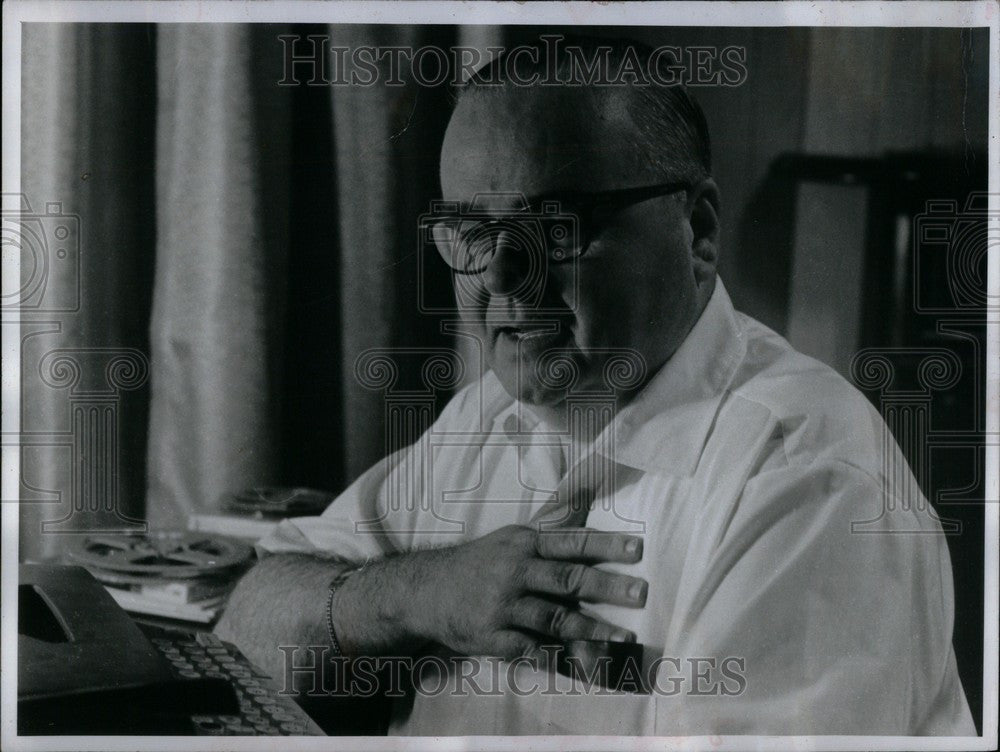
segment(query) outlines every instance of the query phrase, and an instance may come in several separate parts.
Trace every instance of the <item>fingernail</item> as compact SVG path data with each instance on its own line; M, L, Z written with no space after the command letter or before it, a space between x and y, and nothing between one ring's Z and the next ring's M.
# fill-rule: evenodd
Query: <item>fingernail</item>
M631 633L624 630L616 630L611 636L611 642L630 642L634 641L634 637Z
M639 601L644 600L646 587L644 582L638 582L638 581L631 584L628 591L630 597L634 600Z
M626 544L625 549L628 554L633 555L639 552L641 544L641 540L637 538L630 538Z

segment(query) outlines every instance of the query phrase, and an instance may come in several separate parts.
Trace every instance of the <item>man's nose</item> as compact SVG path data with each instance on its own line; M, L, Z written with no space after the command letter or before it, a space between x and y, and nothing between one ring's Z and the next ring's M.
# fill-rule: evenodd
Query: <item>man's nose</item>
M511 295L523 286L532 266L530 251L508 230L503 230L498 233L494 245L492 258L483 273L482 282L486 290L493 295Z

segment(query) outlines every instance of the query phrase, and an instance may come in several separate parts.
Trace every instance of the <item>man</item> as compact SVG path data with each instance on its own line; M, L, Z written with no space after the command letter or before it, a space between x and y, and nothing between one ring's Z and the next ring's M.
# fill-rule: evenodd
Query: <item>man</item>
M318 518L292 519L259 544L264 559L239 585L217 630L275 674L285 674L279 645L333 645L347 657L445 654L478 658L397 705L392 732L417 734L974 734L951 646L953 600L949 557L937 521L911 503L879 516L888 492L882 453L901 461L895 445L883 443L884 424L864 399L830 369L792 350L782 338L733 309L715 268L719 250L719 191L712 179L707 126L694 100L679 86L517 86L552 61L523 55L499 60L465 87L446 132L440 164L446 206L427 225L453 275L457 303L491 370L453 399L421 441L370 469ZM612 692L531 662L543 647L575 640L640 643L643 692ZM926 535L853 535L851 522L873 519L885 534L917 528ZM647 65L650 50L615 42L609 62L636 54ZM564 54L554 64L568 76L580 69ZM516 80L487 85L513 66Z

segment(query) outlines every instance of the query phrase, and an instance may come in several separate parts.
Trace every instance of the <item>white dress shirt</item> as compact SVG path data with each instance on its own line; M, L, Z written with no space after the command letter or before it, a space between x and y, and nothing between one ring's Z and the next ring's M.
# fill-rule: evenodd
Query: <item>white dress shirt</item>
M961 684L951 643L954 605L950 558L939 524L913 482L892 485L906 464L881 419L865 398L830 368L793 350L783 338L735 310L720 280L710 302L683 344L633 401L618 413L595 444L613 463L614 472L598 492L586 525L644 536L644 558L636 565L603 565L650 581L646 607L586 606L601 618L634 631L644 650L644 667L662 656L653 693L611 693L557 676L557 691L526 691L536 686L550 690L552 678L522 664L511 674L500 670L501 692L477 693L451 675L448 686L467 691L420 694L398 710L391 733L431 735L474 734L798 734L975 735L975 730ZM257 545L261 553L304 552L356 560L477 538L508 524L527 524L555 493L570 461L566 438L508 395L491 372L455 396L420 441L370 468L319 517L290 519ZM498 680L496 668L482 663L476 675L480 688Z

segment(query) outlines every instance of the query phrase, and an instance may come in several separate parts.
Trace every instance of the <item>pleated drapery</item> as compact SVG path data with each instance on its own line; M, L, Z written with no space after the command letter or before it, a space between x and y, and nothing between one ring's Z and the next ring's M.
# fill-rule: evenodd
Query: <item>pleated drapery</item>
M443 338L432 323L416 317L415 220L437 190L437 151L448 112L444 92L415 91L415 87L282 87L278 36L289 31L278 27L177 27L160 29L158 57L159 94L157 154L158 239L155 301L152 318L152 411L150 425L148 516L154 527L182 527L190 513L218 511L226 494L259 484L313 485L336 492L384 454L383 395L356 382L353 363L367 350ZM418 44L425 33L416 29L353 26L334 29L301 29L300 34L327 33L333 45Z
M273 437L280 418L280 356L288 239L290 123L290 89L274 86L280 75L275 56L260 54L276 33L271 27L187 25L160 27L158 40L157 179L157 257L151 329L153 391L150 421L148 517L154 527L184 527L189 514L217 508L222 495L249 483L277 481L277 450Z
M57 556L77 530L138 530L145 508L145 467L149 394L149 324L154 248L155 30L141 23L120 27L104 25L22 24L21 215L4 225L4 244L21 245L21 489L21 559Z
M310 485L336 492L385 452L384 394L358 383L353 365L366 350L419 344L446 348L451 342L436 320L418 315L416 220L436 195L438 150L451 105L447 87L282 87L281 34L324 34L335 44L453 44L454 30L435 27L290 27L282 25L25 25L23 81L22 184L36 214L56 204L79 220L80 303L74 310L22 315L22 559L58 556L75 535L51 535L104 529L185 528L189 514L218 511L226 494L258 484ZM74 281L52 268L49 281L54 295L73 292ZM421 294L448 298L447 275L437 275ZM117 382L100 394L100 380L113 371ZM415 380L403 367L401 387Z

